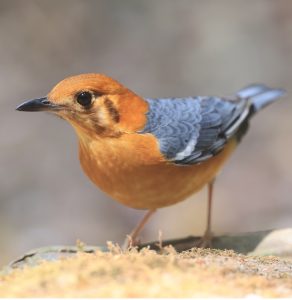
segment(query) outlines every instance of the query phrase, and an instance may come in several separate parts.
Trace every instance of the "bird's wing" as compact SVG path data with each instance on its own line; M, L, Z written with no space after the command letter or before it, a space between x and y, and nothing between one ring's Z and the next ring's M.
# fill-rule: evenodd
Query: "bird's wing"
M216 97L190 97L186 98L145 99L149 105L149 110L147 114L147 123L144 128L140 133L152 133L159 141L160 150L166 158L174 163L184 165L199 163L212 157L222 150L229 138L235 135L248 116L249 110L249 103L246 99L238 98L232 101Z

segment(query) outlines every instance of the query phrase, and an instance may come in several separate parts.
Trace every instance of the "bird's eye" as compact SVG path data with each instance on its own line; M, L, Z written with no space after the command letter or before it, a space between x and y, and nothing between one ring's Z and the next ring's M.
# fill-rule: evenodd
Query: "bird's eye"
M79 93L76 98L77 102L81 105L85 107L87 107L91 104L92 100L92 94L89 92L85 91L80 93Z

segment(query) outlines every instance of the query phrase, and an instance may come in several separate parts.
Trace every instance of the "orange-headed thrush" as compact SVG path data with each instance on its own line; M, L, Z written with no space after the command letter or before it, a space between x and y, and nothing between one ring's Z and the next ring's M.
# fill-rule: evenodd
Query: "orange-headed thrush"
M209 187L207 228L204 236L203 243L210 238L212 190L214 179L226 160L233 151L247 130L250 118L260 110L284 94L283 89L273 89L261 84L253 84L237 92L233 98L208 97L159 98L153 99L141 97L111 78L101 74L83 74L64 79L55 86L46 97L27 101L16 108L21 111L49 111L68 121L74 127L79 139L79 156L82 167L87 176L103 191L121 203L133 208L149 210L132 234L133 241L152 213L157 209L182 201L206 185Z

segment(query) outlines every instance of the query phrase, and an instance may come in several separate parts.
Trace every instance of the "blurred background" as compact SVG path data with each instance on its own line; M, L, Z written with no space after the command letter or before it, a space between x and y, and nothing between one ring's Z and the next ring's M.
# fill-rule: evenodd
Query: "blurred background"
M104 73L118 80L142 96L149 97L204 95L229 95L249 83L262 82L275 87L285 87L288 91L288 97L272 105L252 120L251 129L236 152L225 167L216 184L214 207L213 230L218 234L225 232L243 232L292 226L292 163L291 159L292 133L292 0L269 0L180 0L95 0L35 0L0 0L0 88L1 92L0 127L0 264L2 265L33 248L51 245L72 245L79 239L88 244L104 245L107 240L121 242L142 216L143 212L124 207L104 195L85 177L79 165L77 139L72 128L65 122L45 113L22 113L15 111L15 107L24 100L44 96L58 81L70 75L89 72ZM205 190L181 204L160 210L146 227L142 235L142 241L157 239L159 229L164 239L202 233L205 227L207 190Z

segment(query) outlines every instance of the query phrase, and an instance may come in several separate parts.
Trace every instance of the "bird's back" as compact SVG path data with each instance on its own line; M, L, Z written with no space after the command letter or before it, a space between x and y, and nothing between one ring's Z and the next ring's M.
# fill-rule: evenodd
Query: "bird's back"
M149 106L149 110L147 114L147 123L141 133L151 133L159 140L160 149L166 158L174 163L184 165L193 164L205 161L214 156L222 150L228 141L232 138L240 139L246 131L249 119L253 114L275 100L283 94L283 90L277 89L271 89L263 85L251 85L239 91L233 99L229 99L216 97L196 97L178 98L146 99Z

